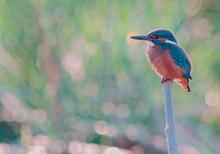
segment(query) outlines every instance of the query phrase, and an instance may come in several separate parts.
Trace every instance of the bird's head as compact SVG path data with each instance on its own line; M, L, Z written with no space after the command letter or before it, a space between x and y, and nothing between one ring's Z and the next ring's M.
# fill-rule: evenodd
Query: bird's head
M162 29L156 29L158 30L154 30L150 32L146 35L135 36L131 36L132 39L142 40L146 41L150 44L157 45L162 45L167 43L172 44L177 44L177 40L175 39L174 35L171 31Z

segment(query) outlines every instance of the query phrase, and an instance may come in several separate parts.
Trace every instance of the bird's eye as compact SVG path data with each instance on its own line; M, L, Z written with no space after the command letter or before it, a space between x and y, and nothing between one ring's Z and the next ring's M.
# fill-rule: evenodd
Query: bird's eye
M158 39L160 37L153 35L149 35L150 38L154 39Z

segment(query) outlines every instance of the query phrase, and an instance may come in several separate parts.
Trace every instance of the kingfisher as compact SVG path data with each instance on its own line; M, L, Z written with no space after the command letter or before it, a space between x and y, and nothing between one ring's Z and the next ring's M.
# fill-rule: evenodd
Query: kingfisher
M180 47L174 35L171 31L164 29L157 29L150 32L146 35L135 36L131 36L132 39L142 40L148 43L148 49L146 53L147 58L149 63L150 63L151 67L155 72L161 79L161 83L163 83L167 81L171 81L172 83L174 81L182 87L185 91L190 92L189 80L193 79L192 78L192 64L190 59L188 55L183 48Z

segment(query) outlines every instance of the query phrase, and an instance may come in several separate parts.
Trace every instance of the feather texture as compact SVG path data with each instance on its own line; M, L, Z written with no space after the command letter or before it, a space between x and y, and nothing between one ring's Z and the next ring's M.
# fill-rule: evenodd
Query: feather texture
M170 56L171 56L175 63L177 65L185 70L185 73L182 75L188 79L192 79L191 75L192 67L191 63L188 56L184 50L180 47L178 45L174 45L172 43L169 47Z

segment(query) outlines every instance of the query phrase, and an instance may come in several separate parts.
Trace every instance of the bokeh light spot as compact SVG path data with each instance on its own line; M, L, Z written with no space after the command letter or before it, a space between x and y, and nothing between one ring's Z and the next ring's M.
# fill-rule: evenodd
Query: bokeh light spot
M127 35L127 41L128 45L133 46L137 46L135 45L139 44L140 41L135 40L130 38L131 36L135 36L139 34L136 32L129 32Z
M201 8L201 4L202 4L200 0L191 0L189 4L186 6L185 13L189 16L194 16Z
M84 64L83 59L81 55L81 54L73 52L69 53L63 58L63 65L66 70L71 76L74 80L80 80L84 78Z
M68 146L68 149L70 153L74 154L78 154L82 152L82 148L83 148L81 143L77 141L71 141Z
M164 137L160 135L155 135L157 136L154 136L152 140L153 144L153 145L159 149L165 150L166 148L166 142Z
M108 128L108 124L104 121L99 121L95 123L95 129L96 133L101 134L99 135L104 135L108 134L108 130L109 130Z
M28 149L28 154L47 154L46 149L44 147L40 146L30 146Z
M1 117L2 117L4 121L13 121L14 120L13 117L12 112L11 114L10 110L6 109L2 109L0 113L1 113Z
M200 154L199 150L196 148L190 145L182 145L184 144L180 145L179 144L180 154Z
M132 154L146 154L144 152L144 148L138 145L134 145L136 146L132 146L130 149Z
M102 109L102 112L106 115L110 116L114 114L115 104L111 102L106 102L108 103L105 103Z
M52 145L52 151L54 151L54 153L60 153L64 152L66 148L66 143L62 140L61 139L54 141L54 143Z
M213 28L213 26L211 22L210 23L209 19L204 18L200 17L201 18L197 18L192 21L192 32L194 35L195 36L201 38L206 38L210 36L212 32Z
M126 131L126 137L127 135L128 139L133 140L137 140L139 134L137 128L133 127L134 126L129 126Z
M11 93L4 93L1 98L2 104L4 108L3 107L4 112L1 114L6 114L2 116L10 121L10 119L12 115L12 119L18 122L24 122L28 119L28 115L27 110L20 100L17 97L17 96Z
M103 39L105 42L109 42L113 41L114 37L113 32L111 29L104 29L101 34L102 41Z
M207 105L211 107L215 107L215 106L219 105L220 101L220 97L219 93L218 93L214 91L211 91L207 93L205 97L205 101Z
M40 123L43 123L47 121L48 117L47 113L43 110L41 109L36 109L38 110L33 110L32 112L34 120Z
M23 122L27 121L28 117L28 115L27 110L26 110L22 108L15 110L15 112L13 112L13 117L15 121L19 122Z
M11 153L10 150L10 146L7 144L4 143L0 144L0 154L10 154Z
M93 43L88 43L84 46L86 47L84 48L86 52L89 56L94 56L97 52L98 49L97 44Z
M126 118L128 115L129 117L130 111L127 105L125 104L119 104L116 109L117 115L121 118Z
M48 149L52 141L49 137L41 134L34 136L32 140L32 144L36 146L41 146L46 148L47 149Z
M111 147L106 149L104 154L123 154L118 148L114 147Z

